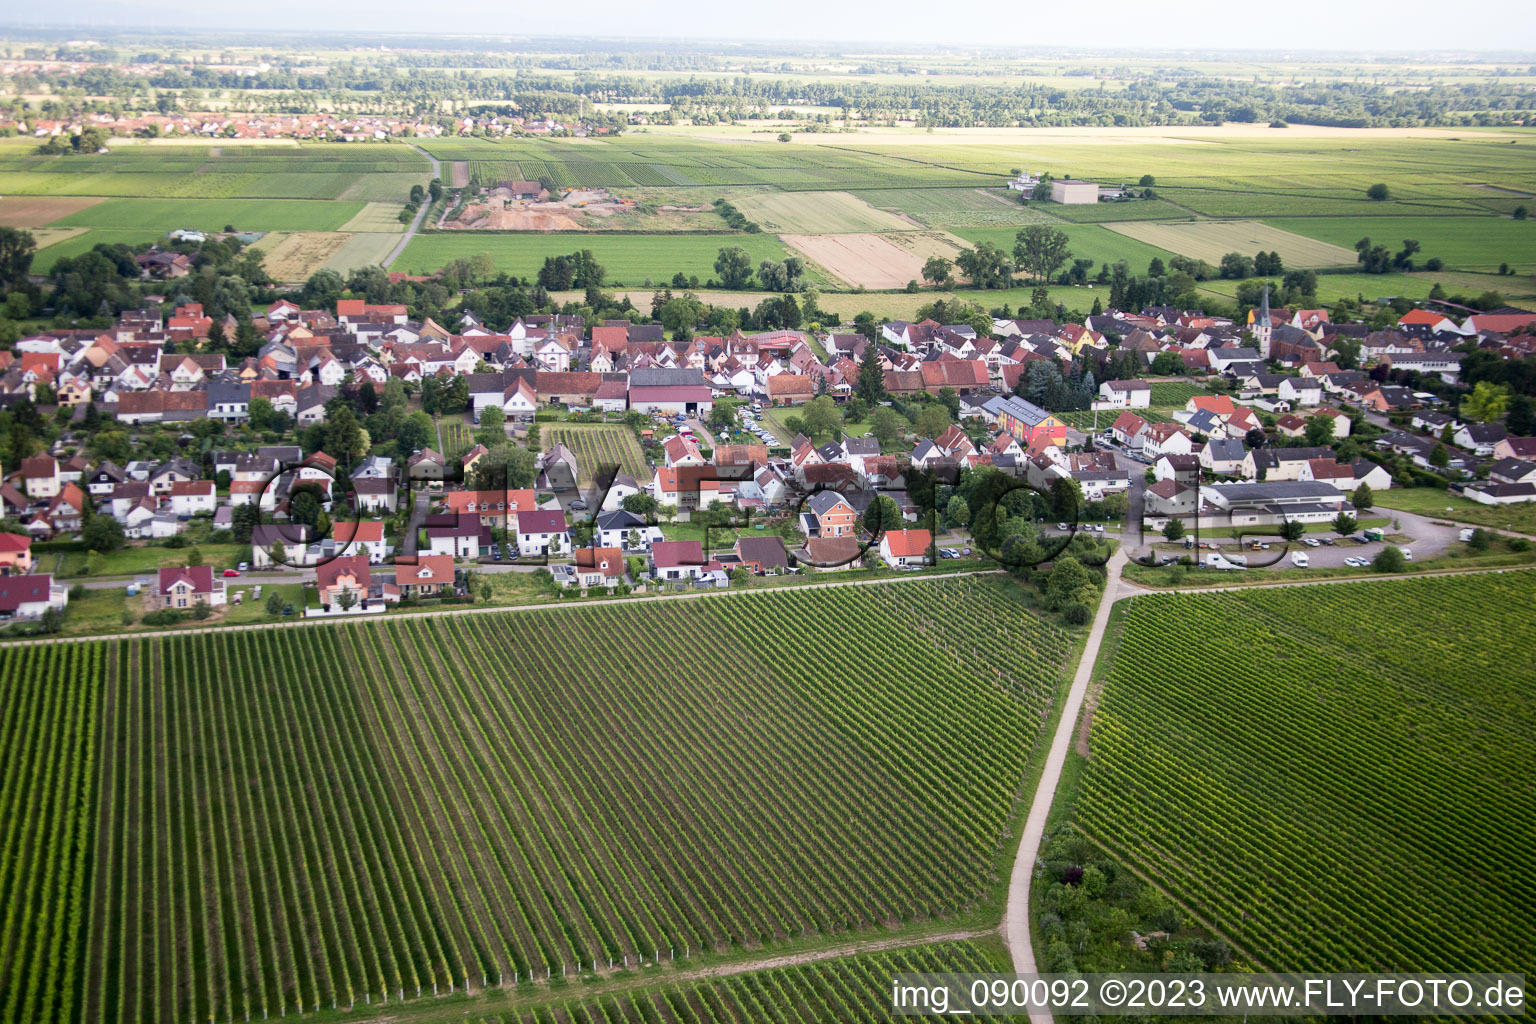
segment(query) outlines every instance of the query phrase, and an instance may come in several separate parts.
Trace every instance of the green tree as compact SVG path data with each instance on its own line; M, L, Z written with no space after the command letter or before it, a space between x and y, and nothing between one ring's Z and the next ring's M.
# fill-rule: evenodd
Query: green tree
M0 227L0 291L8 289L25 279L30 269L36 249L35 237L29 232L12 227Z
M1177 542L1183 538L1186 532L1184 523L1181 519L1175 518L1170 518L1163 528L1162 533L1165 539L1170 543Z
M1066 233L1060 229L1038 224L1026 227L1017 233L1013 253L1017 266L1039 281L1048 281L1071 257L1070 240Z
M841 414L831 397L823 395L814 399L802 407L800 416L805 434L814 440L828 438L841 429L842 423Z
M1467 542L1471 549L1480 552L1487 551L1491 546L1493 535L1490 531L1480 528L1476 528Z
M721 247L714 263L714 268L719 277L722 288L729 290L740 290L749 286L752 276L751 256L740 246Z
M1093 576L1074 556L1064 555L1057 558L1044 588L1045 604L1052 610L1060 610L1067 604L1073 602L1089 603L1095 599L1096 589Z
M919 437L931 439L940 436L952 423L948 409L934 401L924 406L914 422L913 428Z
M1366 194L1368 198L1374 201L1384 201L1390 198L1390 190L1387 184L1383 183L1375 183L1366 190Z
M1374 504L1373 492L1369 484L1362 482L1352 493L1351 502L1359 512L1366 512L1373 508Z
M1428 460L1431 465L1439 469L1443 469L1449 466L1450 460L1450 455L1449 450L1444 443L1437 442L1431 451Z
M118 550L123 546L125 538L122 525L112 515L91 515L84 525L82 532L82 541L89 550L103 553Z
M880 495L867 508L863 520L866 531L873 534L879 531L901 530L903 522L899 507L893 499L886 495Z
M266 599L265 605L265 609L268 615L275 617L282 615L286 604L285 600L279 593L275 591Z
M883 446L888 446L902 437L908 428L908 424L902 416L889 407L884 405L875 407L870 413L868 419L869 430Z
M1293 520L1287 520L1279 527L1279 534L1286 542L1295 542L1301 540L1306 531L1304 523Z
M536 461L534 453L528 449L505 442L491 448L476 461L470 473L470 486L474 489L502 490L507 489L522 489L531 487L536 477Z
M657 500L648 493L641 492L627 496L620 501L620 508L647 519L653 518L657 511Z
M922 269L922 277L935 286L940 286L948 284L952 277L953 264L951 260L942 256L936 255L930 257L926 260Z
M1388 544L1380 550L1372 560L1372 566L1375 571L1383 573L1399 573L1405 571L1407 567L1407 560L1400 548Z
M1483 379L1475 384L1472 392L1463 398L1460 408L1460 414L1462 418L1485 423L1504 418L1509 408L1511 396L1509 386L1502 384L1497 384Z
M957 494L951 497L945 508L945 521L949 526L963 528L969 524L971 515L970 509L965 499L961 495Z
M1354 515L1346 512L1340 512L1333 518L1332 525L1335 532L1341 536L1346 536L1352 533L1356 529L1357 521Z
M1319 413L1308 418L1304 430L1307 444L1314 447L1323 447L1331 444L1333 440L1335 427L1333 417Z
M871 342L867 347L861 360L858 378L855 389L856 395L871 406L876 406L888 398L884 380L884 372L877 347Z
M489 449L507 442L504 411L500 406L492 404L482 410L479 425L474 434L475 441Z

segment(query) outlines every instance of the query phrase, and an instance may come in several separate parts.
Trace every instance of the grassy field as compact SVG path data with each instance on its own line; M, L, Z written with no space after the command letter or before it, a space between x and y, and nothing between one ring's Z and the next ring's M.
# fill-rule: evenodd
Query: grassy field
M1075 647L1068 634L1033 617L1017 585L996 576L825 590L778 589L692 601L327 625L0 650L0 771L7 793L68 772L83 803L27 801L39 828L6 830L2 842L51 907L50 928L5 951L9 999L58 1008L26 1019L146 1020L239 1019L417 995L569 970L610 978L621 961L799 948L898 929L992 920L1027 762ZM869 640L785 648L776 632L834 619L860 621ZM89 851L97 867L87 880L53 851ZM947 709L942 728L912 710L913 700ZM32 955L48 944L73 952L64 958ZM32 743L47 744L48 758L22 756ZM64 699L87 680L88 700Z
M406 227L398 218L405 206L397 202L372 201L368 203L352 217L340 226L342 230L358 232L403 233Z
M1536 504L1526 503L1498 506L1485 505L1455 494L1427 487L1419 488L1395 488L1375 495L1376 506L1426 515L1442 519L1536 535Z
M714 262L721 247L738 245L749 252L754 266L763 259L782 260L787 254L784 245L772 235L557 235L523 234L510 235L433 233L416 236L389 269L413 273L431 273L452 259L490 253L497 270L520 275L535 275L546 257L589 248L606 270L609 283L640 286L646 277L665 282L678 272L708 280L715 275Z
M1273 219L1268 222L1277 227L1351 249L1359 238L1368 237L1396 252L1405 238L1418 239L1422 247L1416 258L1420 264L1432 256L1444 260L1447 266L1458 269L1492 270L1505 261L1522 273L1536 272L1536 222L1490 217L1443 216L1430 219L1384 217L1352 217Z
M1226 253L1237 252L1250 257L1260 251L1277 251L1288 268L1318 267L1356 264L1355 251L1282 230L1256 221L1239 220L1178 222L1150 221L1113 222L1104 224L1106 228L1151 245L1210 263L1214 268Z
M876 208L866 201L847 192L804 192L782 193L763 192L741 198L734 203L748 219L758 222L764 230L776 233L851 233L914 230L919 225Z
M1524 880L1532 856L1523 831L1501 823L1529 821L1536 812L1528 752L1536 677L1526 653L1535 639L1526 610L1536 598L1536 572L1518 571L1497 575L1407 579L1210 595L1155 595L1134 598L1125 616L1123 637L1092 720L1090 749L1074 811L1077 823L1115 856L1146 875L1264 964L1276 970L1505 970L1531 962L1536 943L1516 922L1530 919L1534 903ZM1473 863L1507 865L1504 871L1468 872ZM1425 624L1455 621L1454 637Z
M70 214L55 222L59 225L96 228L157 230L162 233L178 228L206 231L223 231L229 225L240 231L262 232L278 230L335 231L364 210L362 203L287 200L109 199Z
M278 282L301 282L318 270L339 253L354 237L348 233L295 231L269 233L253 245L253 250L261 252L264 267Z
M1072 258L1091 258L1097 263L1111 263L1124 258L1129 264L1133 273L1144 273L1152 258L1161 258L1166 262L1174 253L1169 250L1122 235L1101 226L1089 224L1078 225L1063 223L1056 225L1068 235ZM989 241L1011 254L1018 232L1018 228L957 228L953 233L972 243Z

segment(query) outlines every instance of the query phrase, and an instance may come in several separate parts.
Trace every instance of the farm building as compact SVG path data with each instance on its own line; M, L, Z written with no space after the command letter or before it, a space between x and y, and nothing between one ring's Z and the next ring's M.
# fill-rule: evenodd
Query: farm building
M1067 205L1087 205L1097 203L1099 198L1099 186L1091 182L1069 179L1051 181L1051 201Z

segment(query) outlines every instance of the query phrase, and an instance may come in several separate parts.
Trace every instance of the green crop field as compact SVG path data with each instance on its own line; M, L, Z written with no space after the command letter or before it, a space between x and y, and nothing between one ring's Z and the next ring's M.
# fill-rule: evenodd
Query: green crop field
M1491 216L1478 217L1442 216L1428 219L1388 217L1358 217L1275 219L1268 221L1277 227L1351 249L1359 238L1368 237L1396 252L1406 238L1418 239L1422 248L1415 258L1421 265L1427 258L1438 257L1451 269L1491 270L1506 262L1523 274L1536 269L1536 221L1519 221Z
M1015 584L992 576L806 591L790 589L678 602L395 620L0 650L0 791L33 826L5 831L0 887L25 886L49 907L0 950L9 1005L59 1007L32 1019L168 1021L257 1018L469 986L654 958L656 951L727 951L965 914L996 898L1029 754L1056 697L1071 638L1028 612ZM832 619L860 624L837 644L784 645L783 636Z
M872 189L857 191L855 195L878 208L908 215L931 227L942 229L1016 225L1021 227L1029 223L1054 222L1052 218L1041 212L1039 206L1028 207L1018 202L1018 194L995 188L935 188L931 189Z
M221 232L229 224L239 231L304 230L323 231L336 230L364 209L363 203L240 199L224 200L170 199L110 199L71 214L58 221L59 225L123 229L156 229L162 233L179 228Z
M872 206L861 198L846 192L803 192L781 193L764 192L741 197L734 203L748 219L758 222L764 230L776 233L848 233L916 230L918 225Z
M628 426L591 424L561 424L545 428L549 439L565 444L576 455L581 474L580 481L584 485L592 480L596 469L603 466L619 465L623 473L630 475L641 485L648 483L653 475L638 441Z
M1123 259L1129 263L1133 273L1144 273L1152 258L1160 258L1166 262L1173 254L1169 251L1117 233L1098 225L1056 224L1068 236L1072 258L1091 258L1097 263L1111 263ZM952 233L972 243L989 241L1011 254L1019 228L958 228Z
M1536 572L1514 571L1505 574L1411 579L1208 595L1159 595L1134 598L1125 614L1122 637L1094 716L1074 814L1079 824L1117 857L1146 874L1266 966L1278 970L1518 970L1536 958L1536 941L1524 924L1536 917L1529 822L1536 820L1530 738L1536 726L1536 671L1529 655L1536 637L1527 611L1536 597Z
M639 287L647 276L659 282L669 280L676 272L699 276L701 283L716 275L713 264L721 247L737 245L749 252L754 266L763 259L783 260L788 253L782 243L773 235L621 235L574 233L548 234L433 233L416 235L389 270L429 274L455 258L469 258L482 251L491 255L497 270L522 276L535 275L546 257L589 249L606 269L608 281Z

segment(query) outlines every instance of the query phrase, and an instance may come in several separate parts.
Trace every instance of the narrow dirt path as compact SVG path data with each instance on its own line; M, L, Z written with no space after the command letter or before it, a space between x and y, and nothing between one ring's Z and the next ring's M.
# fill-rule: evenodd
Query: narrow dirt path
M402 238L380 264L387 270L401 255L418 230L428 210L432 204L425 201L419 208ZM439 160L417 145L409 144L411 148L422 154L431 164L432 177L441 178L441 168Z

